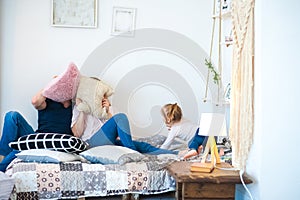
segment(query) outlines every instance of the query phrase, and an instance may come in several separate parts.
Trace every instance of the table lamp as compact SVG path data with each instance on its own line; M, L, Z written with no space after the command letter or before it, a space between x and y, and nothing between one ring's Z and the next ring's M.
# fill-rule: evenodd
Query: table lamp
M218 153L217 144L216 146L215 136L227 136L227 132L225 115L220 113L202 113L201 115L199 131L199 135L208 136L208 138L204 152L201 160L200 163L193 163L191 167L191 171L207 172L211 172L214 167L215 163L220 163L220 157ZM211 162L206 162L208 154L209 154L209 149L211 152Z

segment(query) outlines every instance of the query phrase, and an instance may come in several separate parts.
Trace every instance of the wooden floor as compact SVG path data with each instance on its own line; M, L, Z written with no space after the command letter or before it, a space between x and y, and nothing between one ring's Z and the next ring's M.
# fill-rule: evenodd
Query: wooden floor
M152 195L139 195L139 199L142 200L175 200L175 192L168 192L168 193ZM91 197L85 198L85 200L122 200L122 196L110 196L106 197L95 197L97 198ZM128 199L131 200L135 200L133 199Z

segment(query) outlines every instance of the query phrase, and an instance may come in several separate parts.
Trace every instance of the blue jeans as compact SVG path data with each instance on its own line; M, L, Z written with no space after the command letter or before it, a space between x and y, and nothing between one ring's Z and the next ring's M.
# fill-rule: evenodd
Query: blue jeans
M198 135L199 131L199 127L196 132L194 137L193 138L189 143L189 147L190 149L194 149L194 150L198 151L199 146L202 145L206 137L204 136Z
M139 151L141 153L149 154L153 155L164 154L178 154L178 151L173 151L165 149L158 148L149 144L150 143L135 141L133 141L135 146L136 146L138 152Z
M130 128L128 119L126 115L122 113L119 113L110 118L89 140L86 140L90 147L94 147L104 145L115 145L116 143L116 138L119 137L122 142L123 146L127 147L131 149L136 150L136 148L132 140Z
M19 112L13 111L11 111L5 114L2 136L0 142L0 155L6 156L0 164L0 169L1 171L5 170L7 166L15 157L15 154L19 151L14 151L13 149L9 147L9 143L15 141L20 137L26 135L34 133L33 129Z
M16 158L16 154L20 152L21 151L13 150L7 155L6 155L0 164L0 171L5 172L8 165Z
M156 155L163 154L178 154L178 151L174 151L165 149L158 148L148 143L144 142L137 141L133 140L133 144L135 145L137 151L144 154ZM124 146L122 142L123 141L117 140L115 144L120 146Z

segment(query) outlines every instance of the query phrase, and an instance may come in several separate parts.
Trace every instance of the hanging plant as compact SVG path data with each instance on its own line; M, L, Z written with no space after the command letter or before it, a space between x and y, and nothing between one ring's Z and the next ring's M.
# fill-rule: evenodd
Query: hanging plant
M219 84L220 79L220 75L215 69L213 65L210 60L205 59L205 64L208 68L213 74L213 80L215 84Z

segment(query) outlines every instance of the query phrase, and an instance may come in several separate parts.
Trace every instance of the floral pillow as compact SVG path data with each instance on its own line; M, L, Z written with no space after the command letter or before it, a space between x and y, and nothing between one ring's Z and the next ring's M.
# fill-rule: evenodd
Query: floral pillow
M48 98L58 102L61 102L73 99L76 95L80 79L80 72L77 67L74 63L70 63L67 69L60 75L51 80L46 86L43 91L43 95Z

